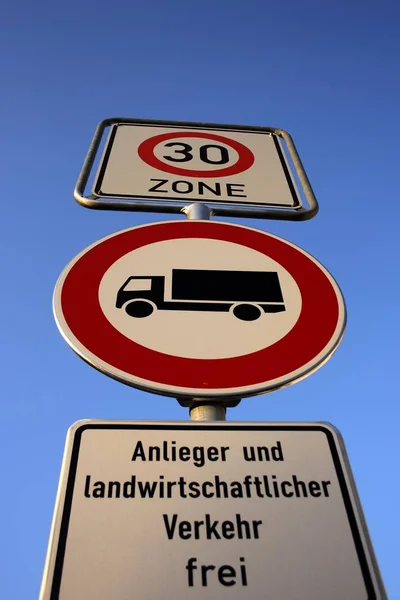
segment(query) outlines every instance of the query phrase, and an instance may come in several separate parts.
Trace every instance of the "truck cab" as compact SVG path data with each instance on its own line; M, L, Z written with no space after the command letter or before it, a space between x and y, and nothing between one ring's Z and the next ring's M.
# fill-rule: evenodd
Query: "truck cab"
M127 314L136 318L143 318L148 316L163 303L164 295L164 288L165 278L162 276L131 276L125 282L118 291L116 301L116 308L120 309L124 307Z

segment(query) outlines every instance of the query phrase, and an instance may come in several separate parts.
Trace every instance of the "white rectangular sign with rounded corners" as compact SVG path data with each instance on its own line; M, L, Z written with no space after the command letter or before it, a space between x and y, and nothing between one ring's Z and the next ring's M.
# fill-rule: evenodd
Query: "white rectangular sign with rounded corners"
M285 600L385 600L385 594L340 436L331 425L316 423L253 423L80 421L69 431L40 600L129 600L133 599L160 600L192 599L263 600L270 598Z

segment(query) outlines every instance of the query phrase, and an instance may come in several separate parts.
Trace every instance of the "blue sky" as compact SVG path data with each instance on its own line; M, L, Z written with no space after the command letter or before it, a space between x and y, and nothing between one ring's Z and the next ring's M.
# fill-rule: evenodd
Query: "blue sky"
M398 482L398 354L400 293L398 275L398 155L400 90L398 29L400 9L394 0L378 2L259 1L169 2L70 2L61 6L46 1L35 5L24 1L4 6L0 35L2 132L0 145L3 231L0 238L2 293L0 299L3 343L0 348L2 371L2 467L0 571L6 598L18 600L37 597L42 573L66 430L80 418L157 419L187 419L187 413L172 399L156 397L123 385L92 369L71 352L57 331L50 308L53 288L59 274L73 256L98 239L125 227L164 219L153 214L89 211L76 205L71 192L97 122L110 116L232 123L281 127L292 134L320 204L320 215L308 222L233 220L284 237L312 254L330 270L342 288L348 309L348 325L344 340L334 357L314 375L285 390L247 400L229 412L229 419L259 421L330 421L344 436L375 550L390 599L400 599Z

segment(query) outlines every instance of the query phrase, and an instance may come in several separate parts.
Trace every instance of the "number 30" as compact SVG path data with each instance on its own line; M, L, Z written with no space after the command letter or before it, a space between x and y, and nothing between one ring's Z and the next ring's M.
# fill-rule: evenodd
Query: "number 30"
M201 146L199 150L199 157L202 162L210 164L222 165L229 162L229 155L228 151L225 147L215 144L207 144ZM179 157L167 155L162 156L164 159L175 162L186 162L190 161L194 158L192 153L193 149L191 145L181 142L170 142L165 144L166 147L173 147L177 146L182 148L174 150L175 154L183 155ZM219 159L215 160L211 159L208 154L209 149L217 149L220 153Z

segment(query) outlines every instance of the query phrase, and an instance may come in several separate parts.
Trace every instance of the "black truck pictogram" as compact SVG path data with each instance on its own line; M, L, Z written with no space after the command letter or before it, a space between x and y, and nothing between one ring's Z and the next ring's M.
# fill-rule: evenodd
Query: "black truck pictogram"
M127 314L136 318L148 317L155 309L162 310L197 311L229 312L231 308L233 313L238 319L246 321L253 321L259 318L263 312L272 313L285 311L285 307L279 280L278 273L273 271L200 270L195 269L172 269L171 294L171 300L165 300L165 276L130 276L117 292L116 303L116 308L120 309L124 308Z

